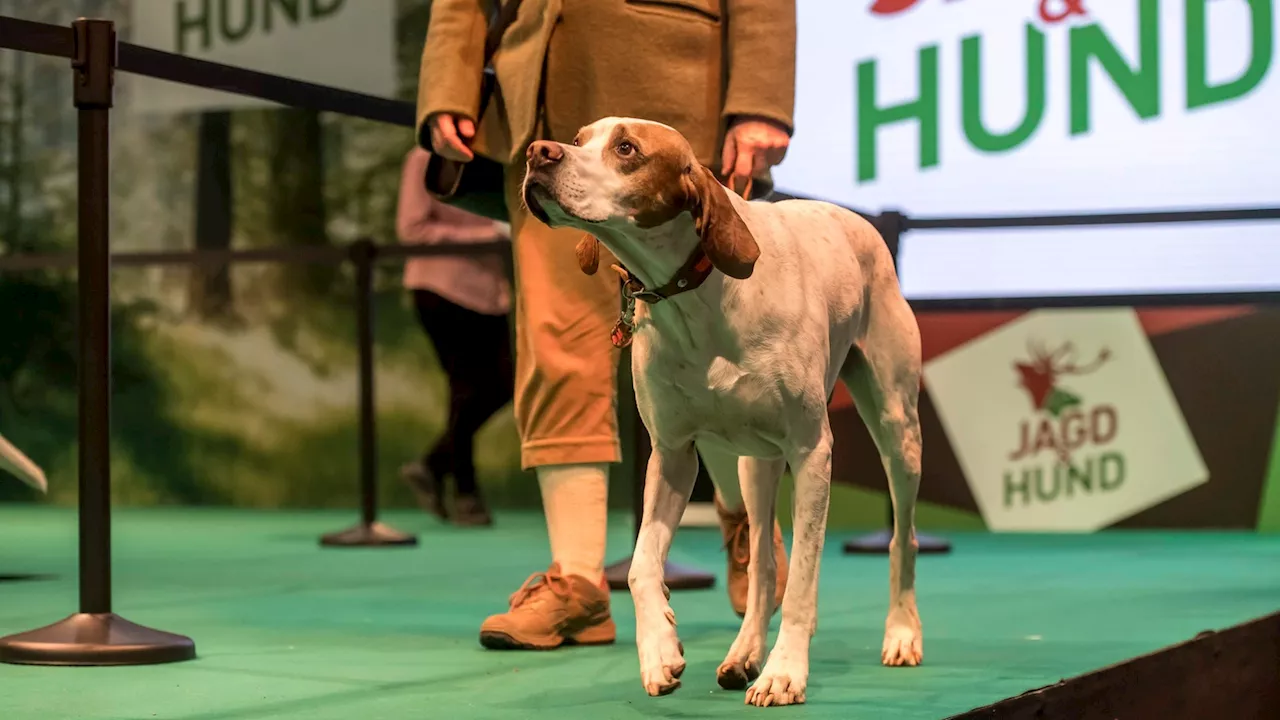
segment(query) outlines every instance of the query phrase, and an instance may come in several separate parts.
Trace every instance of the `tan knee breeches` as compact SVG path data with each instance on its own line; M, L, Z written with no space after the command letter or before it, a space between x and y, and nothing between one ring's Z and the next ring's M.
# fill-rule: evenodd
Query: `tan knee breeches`
M529 215L522 205L518 192L525 169L520 164L507 171L507 205L510 212L516 285L516 367L514 412L521 439L522 466L526 469L548 465L578 463L616 463L621 457L617 426L616 375L619 352L610 342L610 332L619 315L619 281L602 255L601 271L592 277L580 272L574 248L583 233L569 229L551 229Z

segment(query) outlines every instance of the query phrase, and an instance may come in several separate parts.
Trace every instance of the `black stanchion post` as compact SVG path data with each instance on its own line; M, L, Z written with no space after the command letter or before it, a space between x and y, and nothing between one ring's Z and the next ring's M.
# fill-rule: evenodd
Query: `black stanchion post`
M618 410L623 447L624 461L621 467L632 479L633 546L638 535L643 515L645 484L648 457L651 451L647 432L636 408L630 370L630 350L622 354L618 376L619 394ZM664 565L664 581L671 591L712 588L715 583L715 576L709 573L668 562ZM627 578L631 564L631 556L610 565L605 569L606 580L612 590L624 590L628 588Z
M413 546L417 544L417 537L401 532L377 520L377 464L375 395L374 380L374 347L373 266L377 249L370 240L363 239L351 244L351 254L355 275L357 333L359 364L359 432L361 520L355 527L321 536L320 544L329 547L394 547Z
M75 50L72 63L75 106L78 111L78 148L79 428L79 562L80 612L50 626L0 639L0 661L17 664L77 666L135 665L164 663L194 659L196 650L190 638L137 625L111 612L110 441L111 362L109 208L109 125L117 44L112 21L80 19L73 24Z
M845 554L887 554L892 537L895 521L891 502L887 502L887 524L886 529L846 541L843 546ZM907 227L906 217L898 211L886 211L879 216L874 223L882 235L896 262L898 262L901 238ZM950 552L952 544L944 538L929 536L917 532L918 552L924 554L937 554Z

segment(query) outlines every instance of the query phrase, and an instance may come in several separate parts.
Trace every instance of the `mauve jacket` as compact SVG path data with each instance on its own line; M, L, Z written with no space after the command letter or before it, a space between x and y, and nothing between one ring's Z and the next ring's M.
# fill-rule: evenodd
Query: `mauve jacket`
M425 189L423 180L429 153L416 147L406 157L403 167L397 212L397 232L400 242L407 244L466 243L486 243L506 239L510 233L499 224L434 200ZM473 256L441 255L409 258L405 265L403 280L405 288L429 290L456 304L482 314L499 315L509 312L511 294L502 259L495 255Z

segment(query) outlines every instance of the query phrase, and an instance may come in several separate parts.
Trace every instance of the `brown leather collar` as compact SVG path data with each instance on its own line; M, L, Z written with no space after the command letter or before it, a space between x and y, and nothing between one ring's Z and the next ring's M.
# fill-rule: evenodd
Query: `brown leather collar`
M698 287L710 276L714 268L709 258L700 246L666 284L654 290L649 290L625 268L618 264L611 266L622 278L622 291L625 301L624 308L611 333L611 340L615 347L622 348L631 345L634 328L634 312L636 300L641 300L649 304L653 304Z
M624 293L628 300L637 299L651 304L697 288L710 276L714 269L710 260L700 244L668 282L655 290L649 290L622 265L618 264L611 266L622 278ZM752 187L752 178L748 175L742 194L743 198L749 198ZM731 177L727 186L736 193L735 180Z
M622 265L616 263L610 267L621 276L624 307L611 333L611 341L615 347L624 348L630 345L633 340L635 300L653 304L699 287L710 276L714 269L712 262L699 245L682 266L665 285L650 291ZM753 181L747 177L743 197L749 197ZM735 192L732 177L729 187Z
M714 269L710 259L699 246L676 272L668 282L660 287L652 290L645 288L642 282L621 265L612 266L622 279L624 292L628 299L634 299L653 304L682 293L696 289L710 276Z

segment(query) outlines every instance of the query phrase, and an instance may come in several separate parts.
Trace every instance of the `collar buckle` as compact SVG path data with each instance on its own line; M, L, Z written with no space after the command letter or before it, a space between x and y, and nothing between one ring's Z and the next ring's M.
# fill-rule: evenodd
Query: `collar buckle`
M629 299L640 300L650 304L654 304L666 298L658 292L644 289L637 292L633 292L628 295Z

